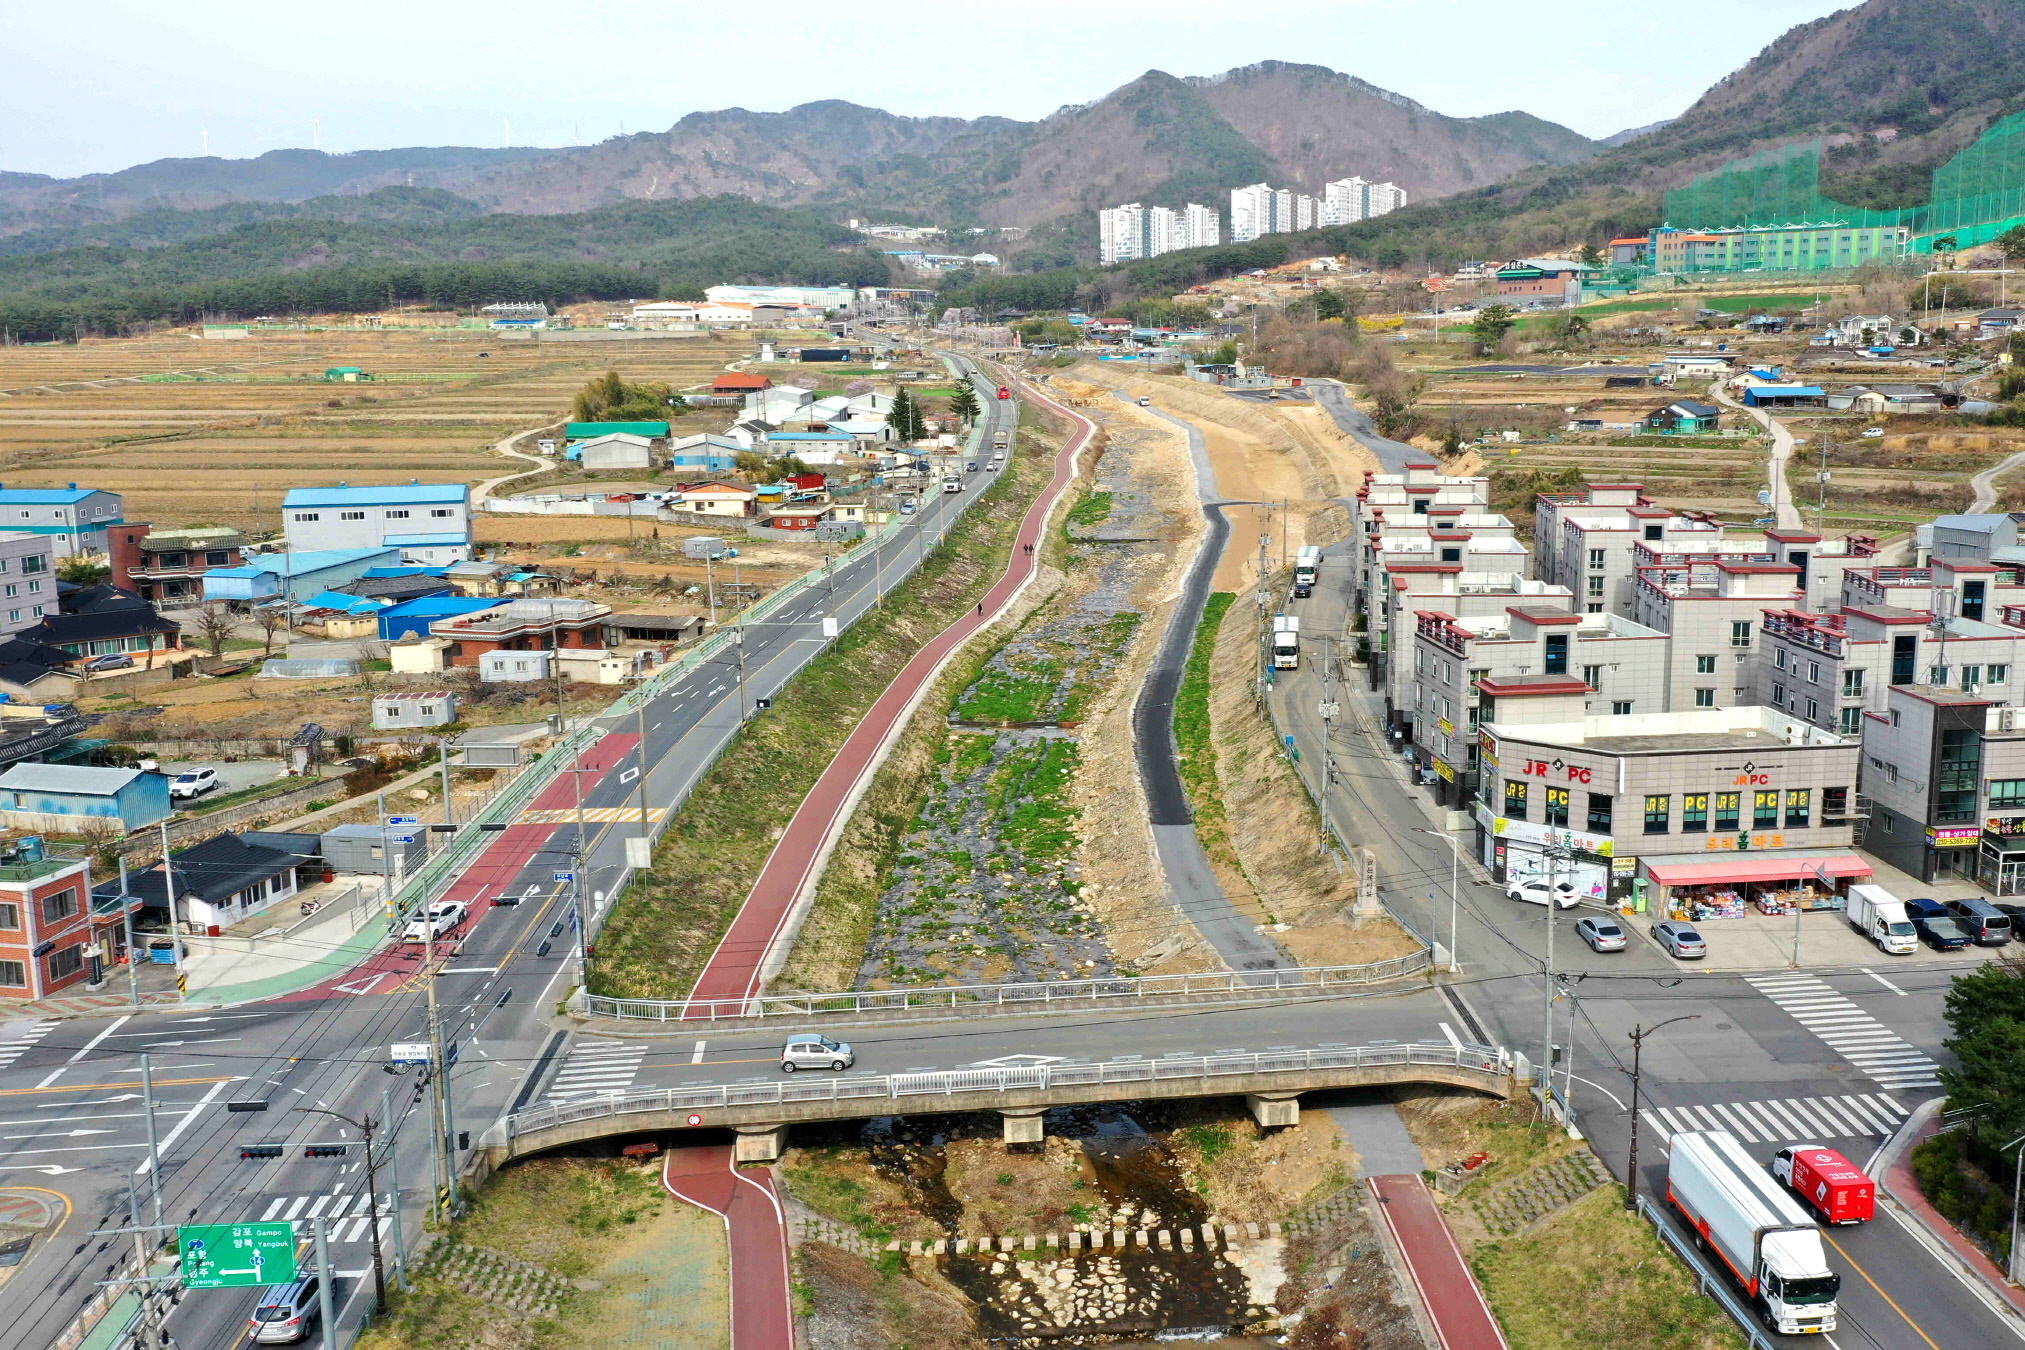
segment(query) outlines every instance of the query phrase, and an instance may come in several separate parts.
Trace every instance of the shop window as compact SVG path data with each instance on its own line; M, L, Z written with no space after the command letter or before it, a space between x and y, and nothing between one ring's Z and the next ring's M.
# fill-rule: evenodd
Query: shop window
M1775 790L1754 792L1753 828L1762 830L1779 828L1779 793Z
M1523 821L1527 820L1527 803L1528 785L1522 782L1508 780L1505 784L1505 794L1504 813L1505 817L1512 820Z
M1694 689L1694 707L1715 707L1715 697L1716 691L1712 686Z
M1569 820L1570 789L1549 787L1545 791L1543 823L1551 827L1567 828Z
M82 970L84 962L83 945L79 943L55 952L48 959L48 969L51 980L62 980L76 974Z
M0 960L0 987L26 987L27 982L24 962L9 960Z
M1717 657L1712 654L1696 655L1695 662L1695 672L1699 674L1714 674L1716 670Z
M1806 829L1810 824L1811 800L1811 791L1803 789L1786 791L1785 799L1784 829Z
M1709 795L1705 793L1683 794L1682 801L1681 831L1685 833L1707 832Z
M1822 791L1822 815L1824 822L1842 820L1848 816L1849 791L1848 787L1824 787Z
M1740 807L1741 793L1715 793L1715 828L1717 832L1731 832L1738 829L1740 821Z
M1586 828L1590 833L1607 835L1612 832L1612 819L1613 797L1606 794L1588 793L1587 798Z
M2025 810L2025 779L1991 780L1988 784L1988 808L1993 811L2012 810Z
M1648 835L1665 834L1669 832L1671 820L1671 795L1647 795L1644 800L1644 833Z

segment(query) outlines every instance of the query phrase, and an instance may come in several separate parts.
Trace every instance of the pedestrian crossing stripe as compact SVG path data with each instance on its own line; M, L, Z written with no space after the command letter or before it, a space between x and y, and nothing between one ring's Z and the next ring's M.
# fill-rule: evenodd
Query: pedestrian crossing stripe
M0 1068L4 1068L17 1060L60 1023L58 1019L48 1019L34 1023L18 1033L0 1041Z
M1937 1063L1819 977L1801 974L1747 976L1745 980L1832 1048L1839 1058L1858 1072L1891 1089L1938 1087Z
M1683 1131L1726 1130L1745 1142L1789 1144L1853 1138L1889 1138L1909 1113L1896 1099L1884 1094L1851 1094L1797 1099L1738 1101L1690 1106L1646 1107L1640 1112L1644 1124L1660 1132L1664 1141Z
M356 1242L368 1237L367 1201L363 1194L286 1195L271 1197L258 1222L290 1222L296 1238L313 1237L313 1220L321 1216L327 1220L327 1239L333 1243ZM392 1196L379 1196L378 1225L384 1238L388 1233L392 1211Z
M574 1046L563 1062L545 1096L552 1102L622 1093L631 1086L650 1048L647 1044L594 1041L586 1041Z
M580 814L575 808L531 809L523 811L516 819L517 824L570 824L582 820L587 823L639 823L642 817L639 806L584 808ZM665 808L651 807L647 811L648 821L659 821L666 813Z

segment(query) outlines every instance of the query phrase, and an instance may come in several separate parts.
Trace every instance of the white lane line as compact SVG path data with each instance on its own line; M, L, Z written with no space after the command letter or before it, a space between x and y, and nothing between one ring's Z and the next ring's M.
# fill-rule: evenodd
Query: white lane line
M1462 1049L1463 1043L1454 1029L1447 1022L1438 1022L1439 1028L1454 1048L1458 1050Z
M1901 996L1909 996L1907 992L1894 984L1888 979L1865 967L1861 972L1895 994Z
M244 1081L240 1079L226 1079L214 1084L191 1108L171 1131L158 1142L159 1155L166 1157L182 1134L195 1122L202 1108L212 1103L216 1096L232 1082ZM136 1174L145 1174L152 1166L152 1159L148 1159L135 1169Z
M707 1041L699 1040L695 1043L690 1062L696 1064L702 1063L704 1059Z
M117 1018L96 1036L75 1052L65 1063L54 1070L36 1085L44 1088L54 1083L68 1067L79 1062L133 1015L129 1014Z

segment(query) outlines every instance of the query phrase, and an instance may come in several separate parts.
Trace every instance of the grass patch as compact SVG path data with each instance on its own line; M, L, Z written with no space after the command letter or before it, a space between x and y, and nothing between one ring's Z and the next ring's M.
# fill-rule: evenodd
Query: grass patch
M1234 592L1214 592L1208 597L1177 694L1173 723L1177 746L1178 768L1196 818L1198 833L1207 852L1237 862L1229 837L1218 788L1209 701L1211 661L1221 623L1237 598Z
M1112 492L1099 490L1084 493L1067 514L1066 524L1078 526L1093 526L1104 521L1110 514L1114 498Z
M276 780L229 792L217 793L201 798L180 808L187 815L204 815L229 807L240 805L279 795L303 786L304 780L299 777Z
M1743 1350L1744 1340L1717 1303L1698 1294L1692 1277L1640 1217L1624 1212L1622 1188L1612 1184L1556 1215L1530 1236L1480 1244L1471 1255L1472 1266L1514 1350L1696 1350Z
M596 992L628 997L677 998L685 996L721 933L744 900L784 824L870 704L929 638L975 604L1010 556L1021 515L1050 476L1054 448L1035 438L994 480L919 570L793 679L770 713L748 724L701 781L657 847L654 866L621 897L601 937L591 984ZM917 810L918 790L903 795L869 792L858 813L871 834L861 834L857 819L846 831L851 848L868 850L866 866L830 867L817 898L849 891L823 923L834 930L825 943L840 962L853 925L868 924L880 890L879 873L888 872ZM928 763L927 742L910 739L912 751ZM783 973L783 982L806 977L806 967Z
M965 721L1011 725L1044 721L1059 684L1060 666L1053 661L1041 661L1023 671L999 667L987 669L964 694L954 711L956 716Z

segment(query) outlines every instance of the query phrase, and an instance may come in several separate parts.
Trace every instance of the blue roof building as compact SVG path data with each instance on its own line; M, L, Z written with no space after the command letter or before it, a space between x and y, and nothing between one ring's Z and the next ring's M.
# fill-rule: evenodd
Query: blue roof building
M172 814L167 777L158 772L127 768L109 768L20 762L0 775L0 820L12 826L56 832L74 832L87 817L113 821L126 833L158 822Z
M55 557L62 558L78 553L110 553L107 529L123 523L123 500L118 494L94 489L81 489L73 482L63 489L9 489L0 483L0 530L21 531L48 537Z
M472 551L468 484L426 484L413 481L407 485L349 486L291 489L282 503L285 535L291 550L319 550L393 547L400 551L396 563L445 565L467 559Z
M431 624L440 619L465 616L498 607L505 602L499 599L451 596L430 596L390 606L379 612L380 634L383 641L395 641L410 637L428 637Z
M394 564L398 558L397 548L373 548L293 551L284 553L254 555L254 560L235 567L209 569L203 575L205 600L256 602L283 598L306 604L312 596L359 579L371 568Z

